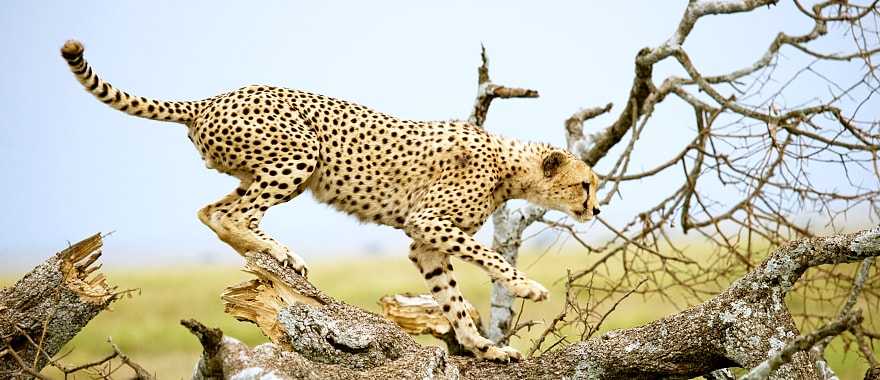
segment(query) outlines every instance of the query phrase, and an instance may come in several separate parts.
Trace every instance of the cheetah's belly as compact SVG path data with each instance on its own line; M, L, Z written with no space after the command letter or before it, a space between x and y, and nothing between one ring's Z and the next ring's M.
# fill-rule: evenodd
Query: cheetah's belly
M321 173L317 173L310 185L311 192L317 201L327 204L344 213L354 216L361 222L381 224L397 228L402 228L409 212L427 187L424 182L419 186L402 186L391 179L380 176L371 176L372 181L368 183L354 179L353 175L349 181Z

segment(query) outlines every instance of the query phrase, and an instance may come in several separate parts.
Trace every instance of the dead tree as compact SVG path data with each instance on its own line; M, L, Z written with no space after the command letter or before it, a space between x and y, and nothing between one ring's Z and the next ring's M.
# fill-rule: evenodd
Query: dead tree
M521 236L525 228L539 218L544 215L545 211L538 207L531 207L515 210L504 204L492 214L493 232L492 250L501 254L510 264L515 266L521 242ZM539 96L537 90L518 88L514 88L498 85L491 81L489 73L488 57L484 46L481 50L482 65L478 67L478 91L471 115L467 121L482 128L492 102L495 98L535 98ZM486 337L496 343L505 344L505 334L508 329L513 313L512 304L513 296L502 284L493 282L490 298L490 318L483 328Z
M426 368L411 361L399 368L430 369L450 377L532 376L549 377L578 374L587 377L623 378L629 376L688 377L731 366L755 368L749 378L777 377L830 378L833 374L821 356L828 337L813 342L809 335L797 340L799 327L823 326L815 336L846 331L872 366L875 360L866 342L880 335L859 325L860 318L850 311L860 298L877 304L876 279L871 279L873 259L866 259L855 276L835 266L816 266L854 261L849 259L799 263L797 269L775 267L782 252L802 251L809 243L835 251L833 239L815 240L816 228L798 216L803 209L817 209L821 227L838 231L848 211L865 210L872 219L880 216L877 153L880 149L880 123L865 115L880 84L872 59L879 51L878 2L826 1L806 6L797 1L786 4L813 24L801 34L778 33L763 54L737 70L708 75L695 66L684 44L696 24L707 17L763 11L777 5L774 0L689 1L679 24L662 45L642 49L635 56L634 75L629 95L610 124L594 133L585 133L583 123L611 112L612 104L578 111L565 121L567 148L603 173L604 205L626 196L628 188L640 188L651 179L677 172L681 183L623 225L600 218L587 232L611 237L600 242L580 237L576 226L546 218L542 209L531 206L518 210L503 208L494 215L494 247L515 263L524 228L537 221L571 235L592 257L589 267L572 270L566 278L565 307L535 341L527 361L510 367L470 365L469 359L449 358L440 368L432 358ZM678 150L666 149L667 157L651 157L654 167L634 172L632 163L650 150L640 149L655 111L670 98L678 98L693 115L692 138ZM623 297L635 293L656 296L690 309L645 326L593 337L609 313L597 313L597 305L609 304L612 311ZM481 126L493 98L538 96L536 91L507 88L490 82L485 52L478 79L478 95L470 121ZM842 299L828 295L852 287L839 315L815 316L800 310L781 309L784 295L794 293L812 303ZM495 289L487 332L496 341L511 335L512 298ZM807 100L788 103L789 88L800 79L826 82L829 94L812 94ZM821 72L821 64L845 64L856 62L859 76L851 83L836 83ZM814 185L816 174L807 168L811 165L831 165L840 188L824 189ZM810 44L843 32L851 42L842 52L821 52ZM675 240L683 234L698 235L712 244L712 249L695 260L696 253ZM671 61L686 75L655 79L655 64ZM802 67L788 67L778 58L786 50L808 59ZM369 371L337 373L338 377L387 375L386 367L370 367ZM584 341L567 344L562 327L574 327ZM667 293L671 287L688 291L691 300L676 300ZM732 201L712 198L721 187L740 198ZM579 295L585 291L605 294L584 305ZM622 274L601 270L613 263L626 269ZM680 339L649 340L667 336L673 324ZM711 330L684 321L713 322ZM798 351L808 341L812 355ZM725 291L726 279L741 277ZM729 378L729 373L716 372L712 377ZM654 361L641 363L634 353ZM761 326L774 326L777 335ZM765 252L776 251L766 260Z
M108 285L104 274L100 272L101 265L98 261L102 254L103 239L101 234L96 234L63 250L36 267L11 286L0 290L0 378L22 379L35 378L46 380L52 379L39 371L45 367L52 367L66 377L84 374L90 378L108 379L122 367L129 367L133 380L154 380L152 374L125 354L108 338L112 353L100 359L80 364L64 363L54 355L94 317L124 295L129 295L136 290L117 290L116 286Z
M202 379L255 378L265 375L294 379L427 378L435 379L554 378L613 379L648 378L690 378L728 367L737 366L756 369L749 379L819 379L812 360L805 351L824 337L859 328L861 317L857 311L845 311L839 321L802 338L783 299L809 268L860 261L880 255L880 227L858 233L793 241L775 250L769 257L722 292L699 305L640 327L614 331L515 363L501 364L450 355L442 348L421 346L397 325L382 317L328 297L300 276L263 254L249 258L246 269L257 278L229 288L224 296L227 312L241 320L255 323L273 341L253 348L191 320L181 322L201 340L204 351L193 378Z
M101 254L102 240L100 234L96 234L58 253L36 267L11 286L0 290L0 377L4 378L20 376L31 377L50 362L52 357L95 316L106 308L122 294L106 283L105 277L99 270L101 265L96 263Z
M545 217L545 210L530 205L518 210L502 208L494 216L494 247L515 263L525 228L539 222L574 239L590 256L590 266L572 269L567 288L623 295L630 291L661 298L683 308L715 296L726 280L757 267L767 251L794 239L815 236L816 231L840 231L853 214L873 222L880 216L880 124L877 120L878 69L873 59L880 51L880 9L877 1L821 1L807 6L796 0L779 4L774 0L693 1L689 1L677 26L663 43L640 50L634 59L634 75L628 97L607 127L585 133L584 122L611 112L612 104L577 111L563 123L568 148L602 174L603 204L613 211L615 202L628 201L633 193L645 199L643 189L653 187L657 178L678 177L679 184L666 192L651 192L655 199L625 222L613 222L602 217L586 228ZM697 23L710 22L709 17L767 11L780 6L808 20L811 27L798 34L779 33L770 41L757 41L768 47L758 58L731 57L749 62L727 73L705 73L694 64L685 43ZM793 292L811 308L842 300L838 295L860 280L846 266L812 270ZM655 110L665 106L675 97L693 117L690 139L677 148L651 149L643 136L658 128L673 128L653 122ZM583 338L595 332L595 323L587 320L597 313L595 304L585 304L569 293L564 311L541 335L532 352L542 349L545 336L558 336L562 327L574 328ZM494 286L487 332L494 339L511 335L512 298ZM482 123L493 95L483 89L491 87L485 58L479 74L479 92L471 122ZM879 304L878 279L864 276L853 300ZM796 310L794 319L802 327L816 327L836 317ZM827 86L827 93L801 94L795 86L802 81L819 82ZM654 66L670 61L684 76L657 77ZM709 241L709 246L687 247L683 235ZM837 67L852 73L842 82L826 73ZM878 333L868 331L857 345L864 353L866 342L877 339ZM837 41L833 52L820 52L819 43ZM689 299L669 295L670 288L688 291ZM651 162L645 170L635 170L633 162ZM877 271L868 260L861 271ZM624 267L624 272L603 269L611 266ZM852 334L847 335L851 343L858 343ZM594 236L611 236L600 241Z

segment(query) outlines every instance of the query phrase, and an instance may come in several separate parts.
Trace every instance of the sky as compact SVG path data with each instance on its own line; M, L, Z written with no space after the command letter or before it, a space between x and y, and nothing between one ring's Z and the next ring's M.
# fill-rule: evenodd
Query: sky
M580 108L614 102L617 110L625 101L633 76L633 59L640 48L659 45L671 35L688 1L643 1L498 1L398 2L386 1L185 1L124 2L120 1L6 1L0 8L0 121L0 170L3 176L0 197L0 269L35 265L46 256L95 232L115 232L105 241L105 261L118 265L183 261L198 262L236 260L237 255L196 219L196 210L233 190L238 181L205 168L182 125L135 118L107 107L85 92L71 74L57 51L66 39L77 38L86 45L86 58L101 76L128 93L165 100L197 100L253 83L302 89L348 100L403 118L425 120L467 118L473 103L481 43L489 50L491 76L496 83L538 89L539 99L499 100L492 105L485 127L493 133L524 140L564 145L563 120ZM263 221L264 229L308 260L333 255L407 254L407 239L401 231L360 223L304 195L271 210ZM708 74L745 66L760 56L778 31L805 32L810 24L788 3L742 15L713 17L700 22L685 45L697 65ZM691 113L659 110L653 137L664 142L644 149L660 153L693 128ZM602 216L629 218L634 205L610 205ZM610 122L609 115L587 126L589 132ZM652 166L646 161L634 163L635 169ZM674 70L671 64L661 64L657 71ZM477 237L488 240L484 230Z

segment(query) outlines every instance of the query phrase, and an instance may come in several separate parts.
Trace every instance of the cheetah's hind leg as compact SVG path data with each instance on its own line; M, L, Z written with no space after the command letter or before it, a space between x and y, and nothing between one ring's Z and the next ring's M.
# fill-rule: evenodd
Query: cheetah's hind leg
M243 255L247 255L252 252L268 253L284 265L290 265L301 275L306 276L308 271L304 260L287 247L273 239L260 229L259 225L263 217L270 207L289 201L304 191L306 182L315 170L316 158L307 159L305 154L293 151L285 161L279 156L265 161L262 167L255 170L254 181L247 189L242 197L234 203L220 220L221 227L231 231L234 242L227 242Z
M304 191L306 184L317 168L320 144L317 136L306 124L297 112L256 120L259 125L243 146L244 153L238 155L237 169L246 172L251 181L242 184L235 194L237 199L225 208L225 214L212 213L210 227L216 231L222 240L234 248L238 253L246 256L255 252L268 253L284 265L290 265L302 275L308 274L305 262L288 248L263 232L259 225L266 212L273 206L289 201Z
M253 240L256 239L250 231L242 231L233 223L224 223L223 221L231 211L239 206L242 197L246 195L253 181L249 178L243 178L238 188L218 201L208 205L199 210L198 217L204 224L213 230L218 237L229 245L241 255L246 256L251 252L258 251L263 251L271 254L284 265L290 264L299 272L304 275L307 271L303 260L275 241L261 232L255 232L260 237L270 240L273 246L264 249L254 248Z
M231 206L236 203L246 192L253 180L249 176L239 178L241 182L239 186L233 191L218 201L210 204L200 209L197 214L200 221L211 229L222 240L231 245L233 244L225 240L230 233L220 223L220 218L226 214Z

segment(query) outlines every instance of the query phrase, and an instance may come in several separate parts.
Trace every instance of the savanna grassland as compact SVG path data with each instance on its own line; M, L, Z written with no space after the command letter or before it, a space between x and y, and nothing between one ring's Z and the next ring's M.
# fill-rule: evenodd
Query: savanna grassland
M249 279L249 275L231 266L191 266L106 270L111 283L139 290L115 303L112 311L101 313L74 339L62 351L62 362L74 364L98 359L111 352L106 340L109 335L130 357L157 374L160 379L188 379L201 351L198 341L178 324L181 319L195 318L209 326L219 327L227 334L252 345L267 341L254 325L237 321L224 314L219 295L225 286ZM425 284L405 256L371 258L367 257L311 260L310 280L331 296L375 312L380 311L376 301L383 295L408 292L424 292ZM561 279L567 268L575 269L587 267L592 257L574 254L547 253L543 255L531 254L520 258L520 267L551 290L551 300L540 304L526 302L522 320L535 319L550 320L561 311L564 291ZM602 326L601 331L634 326L677 312L677 306L659 297L645 297L634 295L625 300ZM488 313L489 280L483 273L470 265L460 264L455 267L464 293L479 309L484 316ZM843 379L861 379L865 366L855 351L844 352L836 345L827 352L832 366ZM540 324L511 343L524 352L545 327ZM0 285L7 285L20 274L3 274ZM429 344L443 344L423 336L419 341ZM559 340L551 336L546 346Z

